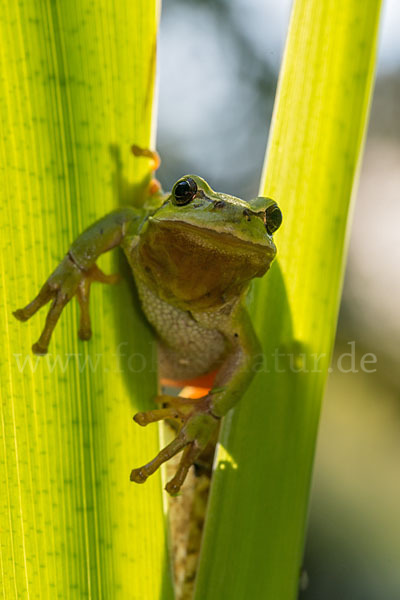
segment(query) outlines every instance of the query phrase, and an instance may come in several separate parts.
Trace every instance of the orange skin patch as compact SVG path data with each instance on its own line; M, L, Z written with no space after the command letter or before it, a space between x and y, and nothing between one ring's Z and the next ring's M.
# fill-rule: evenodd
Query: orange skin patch
M166 378L161 378L161 384L167 386L181 388L185 388L183 395L193 399L199 398L204 396L212 389L218 370L213 371L213 372L200 376L194 378L190 380L173 380Z

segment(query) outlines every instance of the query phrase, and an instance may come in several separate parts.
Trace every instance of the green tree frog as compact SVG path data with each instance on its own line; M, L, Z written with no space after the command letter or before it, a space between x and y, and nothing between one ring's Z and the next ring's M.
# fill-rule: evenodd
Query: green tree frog
M197 399L160 395L156 399L163 407L138 413L133 418L141 426L164 419L176 419L180 426L176 438L144 466L132 470L130 479L141 484L166 461L183 450L177 472L165 488L170 494L177 494L190 468L214 435L221 419L241 398L254 375L256 362L261 350L244 302L247 289L253 278L264 276L276 254L272 235L281 224L282 214L276 203L269 198L258 197L248 202L223 193L216 193L200 176L188 175L178 179L170 193L163 193L155 178L147 186L142 208L127 207L118 209L105 216L86 229L71 245L65 257L48 279L32 302L12 314L21 321L27 321L44 305L52 301L41 337L31 348L35 354L46 354L53 331L65 305L76 295L80 308L80 323L79 336L83 341L90 338L89 292L92 282L114 283L116 276L104 274L96 265L98 256L117 246L122 247L131 267L144 313L156 332L158 340L159 370L161 377L187 382L203 374L215 373L213 385L207 394ZM153 170L158 166L158 154L133 146L133 153L154 159Z

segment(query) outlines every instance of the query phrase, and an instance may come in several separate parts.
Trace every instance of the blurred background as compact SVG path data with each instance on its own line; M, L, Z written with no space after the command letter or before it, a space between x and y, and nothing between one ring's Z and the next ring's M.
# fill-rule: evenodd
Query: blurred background
M302 580L300 600L399 600L400 592L400 321L399 235L400 205L400 0L385 0L381 22L378 68L369 129L354 212L347 269L334 354L354 351L357 365L364 353L373 353L377 360L374 373L357 372L348 361L348 374L332 369L322 411ZM158 175L167 190L183 174L193 172L203 175L215 189L249 199L257 195L279 69L291 7L288 0L164 0L159 48L159 100L158 148L164 161Z

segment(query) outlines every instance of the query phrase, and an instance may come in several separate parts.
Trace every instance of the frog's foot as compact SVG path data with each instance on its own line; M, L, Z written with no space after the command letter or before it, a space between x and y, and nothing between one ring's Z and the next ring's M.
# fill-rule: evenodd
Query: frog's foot
M134 417L134 421L143 426L156 421L173 418L180 420L183 424L176 438L162 450L158 454L154 459L142 467L132 470L130 480L139 483L144 483L149 475L153 474L162 464L183 450L181 461L174 477L167 484L165 489L172 495L178 493L185 479L190 467L206 447L219 424L219 418L212 414L210 394L202 398L195 400L185 398L166 396L158 396L159 401L168 403L169 407L138 413Z
M68 254L42 287L37 296L27 306L12 313L18 320L25 321L29 319L44 305L53 300L47 316L44 328L38 341L31 347L34 353L40 355L46 354L51 337L62 311L65 306L76 293L81 309L79 337L85 340L90 338L91 332L89 310L89 296L90 286L93 281L99 281L103 283L114 283L118 276L113 275L107 276L95 265L86 271L82 271L75 263Z
M134 156L150 158L152 162L151 163L151 171L154 172L158 169L161 163L161 159L158 152L148 149L142 148L136 145L132 145L131 150ZM160 191L161 189L161 185L159 181L154 177L150 180L149 187L149 194L152 195Z

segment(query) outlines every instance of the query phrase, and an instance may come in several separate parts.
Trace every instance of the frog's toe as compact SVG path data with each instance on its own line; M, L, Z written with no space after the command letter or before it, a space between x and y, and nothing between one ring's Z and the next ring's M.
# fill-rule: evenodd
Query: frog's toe
M196 442L192 442L187 445L183 452L181 460L178 468L173 478L166 484L165 488L168 493L172 495L176 495L179 491L186 478L190 467L196 460L203 450Z
M174 456L182 450L188 443L188 441L183 434L179 434L173 441L160 451L154 459L145 465L141 467L132 470L130 477L130 480L137 483L144 483L148 477L152 474L165 462Z
M59 293L54 300L48 313L43 331L38 340L32 347L33 353L40 355L46 354L47 353L50 340L55 327L61 315L62 311L69 299L61 293Z
M135 422L142 426L145 426L151 423L166 419L177 419L183 422L187 421L193 413L206 411L208 407L208 396L194 399L177 396L165 395L158 395L155 399L156 403L162 406L162 408L136 413L133 418Z
M28 316L24 309L18 309L12 312L12 313L15 318L23 322L29 319L29 314Z
M87 278L83 278L79 285L77 289L76 295L80 308L80 322L79 326L78 335L81 340L86 341L90 339L92 335L90 313L89 306L89 302L90 288L91 282Z
M83 341L88 341L92 336L90 313L89 306L90 290L92 282L99 282L105 284L115 284L120 280L120 276L117 274L106 275L95 263L89 270L85 272L85 276L81 280L76 291L76 295L80 308L80 321L78 333L79 338Z
M133 418L136 423L142 426L145 426L151 423L166 419L178 419L183 417L179 413L175 408L172 407L170 408L155 409L149 411L136 413Z
M90 326L88 327L83 327L81 326L78 331L78 335L79 339L83 341L87 341L91 339L92 335L92 331Z
M160 156L157 151L152 150L145 148L143 148L135 144L131 145L131 151L134 156L139 157L143 157L150 158L152 162L151 167L151 171L156 171L159 167L161 163Z
M14 317L23 322L29 320L39 309L50 301L54 296L54 290L46 283L41 289L35 298L29 304L22 308L17 310L12 313Z
M37 355L41 356L47 354L48 350L48 347L43 346L38 342L37 342L33 344L31 349L34 354Z

